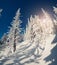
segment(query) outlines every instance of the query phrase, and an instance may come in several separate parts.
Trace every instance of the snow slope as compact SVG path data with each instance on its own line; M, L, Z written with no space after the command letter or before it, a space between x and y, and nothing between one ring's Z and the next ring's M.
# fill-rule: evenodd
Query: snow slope
M16 52L12 52L10 49L10 48L6 47L4 50L4 51L2 51L2 53L0 54L0 65L47 65L52 62L51 61L46 63L44 59L45 59L45 57L49 56L51 52L51 50L53 47L56 46L56 44L51 44L52 41L53 41L53 39L54 39L55 35L50 35L49 37L47 37L47 39L46 39L46 46L45 46L45 50L43 51L42 56L39 57L37 55L34 54L34 52L36 47L35 47L35 44L31 44L31 43L29 43L29 40L22 42L22 43L17 45L17 49ZM29 44L28 43L29 43ZM54 59L53 60L54 60Z

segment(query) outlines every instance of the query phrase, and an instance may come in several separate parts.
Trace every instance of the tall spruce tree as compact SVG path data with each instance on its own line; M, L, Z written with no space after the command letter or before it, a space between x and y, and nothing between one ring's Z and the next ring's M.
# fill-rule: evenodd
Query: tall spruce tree
M20 25L22 23L20 19L20 9L18 9L17 13L16 11L16 16L14 17L12 22L11 25L10 29L8 33L8 37L7 42L10 46L12 48L13 48L14 53L16 49L16 44L19 43L20 35L21 30Z
M49 13L45 12L42 8L43 16L44 17L37 16L36 14L33 18L32 15L28 21L28 25L25 27L27 27L26 30L25 39L31 41L27 44L31 44L32 47L35 47L35 51L37 52L33 52L38 56L42 56L41 55L45 48L46 40L54 31L54 27L51 17L47 14Z

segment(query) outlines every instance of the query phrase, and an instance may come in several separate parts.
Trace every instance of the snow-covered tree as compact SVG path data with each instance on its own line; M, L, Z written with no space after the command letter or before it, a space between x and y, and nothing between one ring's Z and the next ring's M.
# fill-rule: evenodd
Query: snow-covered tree
M35 47L35 51L37 52L33 52L38 56L41 55L44 49L45 49L46 41L47 38L54 33L54 27L53 22L49 14L42 9L43 15L42 17L35 15L33 18L32 15L28 21L28 25L26 26L27 28L26 29L25 40L29 40L30 42L28 44L32 44L32 46ZM33 43L31 43L31 42L32 42ZM33 46L33 45L34 45L35 46Z
M16 11L16 16L14 17L12 22L11 25L10 29L8 33L8 37L7 42L10 46L11 48L14 47L14 52L16 49L16 44L19 43L19 39L21 38L20 35L21 30L20 26L22 22L21 23L20 16L20 9L18 9L17 13Z
M38 47L42 37L42 33L41 30L42 30L40 26L39 17L37 16L36 15L33 19L32 15L28 21L28 26L27 24L26 32L25 36L26 40L29 40L29 43L27 44L31 44L33 48L34 46L36 49L35 50L37 53L38 56L39 52ZM35 52L34 51L34 53L35 53Z
M34 33L33 28L33 22L31 21L32 19L31 20L32 16L31 16L30 20L31 19L30 21L28 18L28 24L26 26L26 31L24 37L25 40L30 40L28 41L33 42Z
M57 7L53 7L54 14L54 18L53 18L55 29L56 31L55 32L57 33Z
M48 63L48 65L56 65L57 64L57 58L56 58L57 57L56 49L57 49L57 7L53 7L53 10L54 12L53 15L54 15L52 22L53 22L54 27L53 30L54 32L53 32L54 34L52 34L53 40L50 38L50 40L52 40L52 43L46 44L46 51L45 52L47 56L44 57L44 59L46 61L46 63ZM46 51L49 51L46 53ZM51 18L50 16L49 18ZM52 27L51 27L52 30ZM54 43L52 44L52 43ZM52 24L51 25L52 25ZM55 35L55 36L54 36ZM51 36L50 36L51 37ZM50 41L49 42L50 42ZM49 54L50 53L50 54ZM50 62L50 63L49 63Z

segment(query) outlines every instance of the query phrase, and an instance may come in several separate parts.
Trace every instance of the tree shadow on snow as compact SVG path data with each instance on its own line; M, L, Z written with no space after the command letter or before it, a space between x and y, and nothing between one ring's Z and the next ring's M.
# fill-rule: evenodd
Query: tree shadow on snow
M26 53L23 53L23 54L19 54L19 52L16 53L14 55L12 55L2 60L2 59L0 65L3 65L8 62L7 61L12 60L13 62L12 63L9 63L5 65L25 65L27 63L29 64L29 63L32 63L32 62L39 63L38 61L36 61L37 58L41 56L38 56L33 53L35 52L36 49L36 47L35 48L33 48L27 51ZM34 56L34 58L31 58L32 56ZM27 60L26 59L27 59ZM24 61L23 60L24 60ZM22 61L23 61L23 62Z

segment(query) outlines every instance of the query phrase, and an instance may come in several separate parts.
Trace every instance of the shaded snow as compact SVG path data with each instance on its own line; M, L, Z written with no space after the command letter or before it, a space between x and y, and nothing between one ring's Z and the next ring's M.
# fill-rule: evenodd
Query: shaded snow
M10 54L10 53L8 53L8 51L6 47L5 50L2 54L4 54L4 56L2 56L2 58L0 59L0 63L1 65L47 65L52 62L50 61L46 63L44 59L46 57L49 56L51 52L51 50L55 46L55 44L51 44L52 40L54 39L55 35L50 35L50 37L47 38L47 40L46 40L46 46L45 46L45 49L44 52L42 53L42 56L40 58L35 59L34 55L33 55L33 50L29 50L32 49L33 46L35 46L32 44L33 46L31 46L30 48L28 47L29 45L28 43L29 41L28 40L23 42L23 43L21 43L20 45L17 45L17 49L16 52L14 52ZM27 48L26 48L27 47ZM9 54L9 55L8 54ZM8 55L8 56L7 55ZM7 56L7 57L6 56Z

